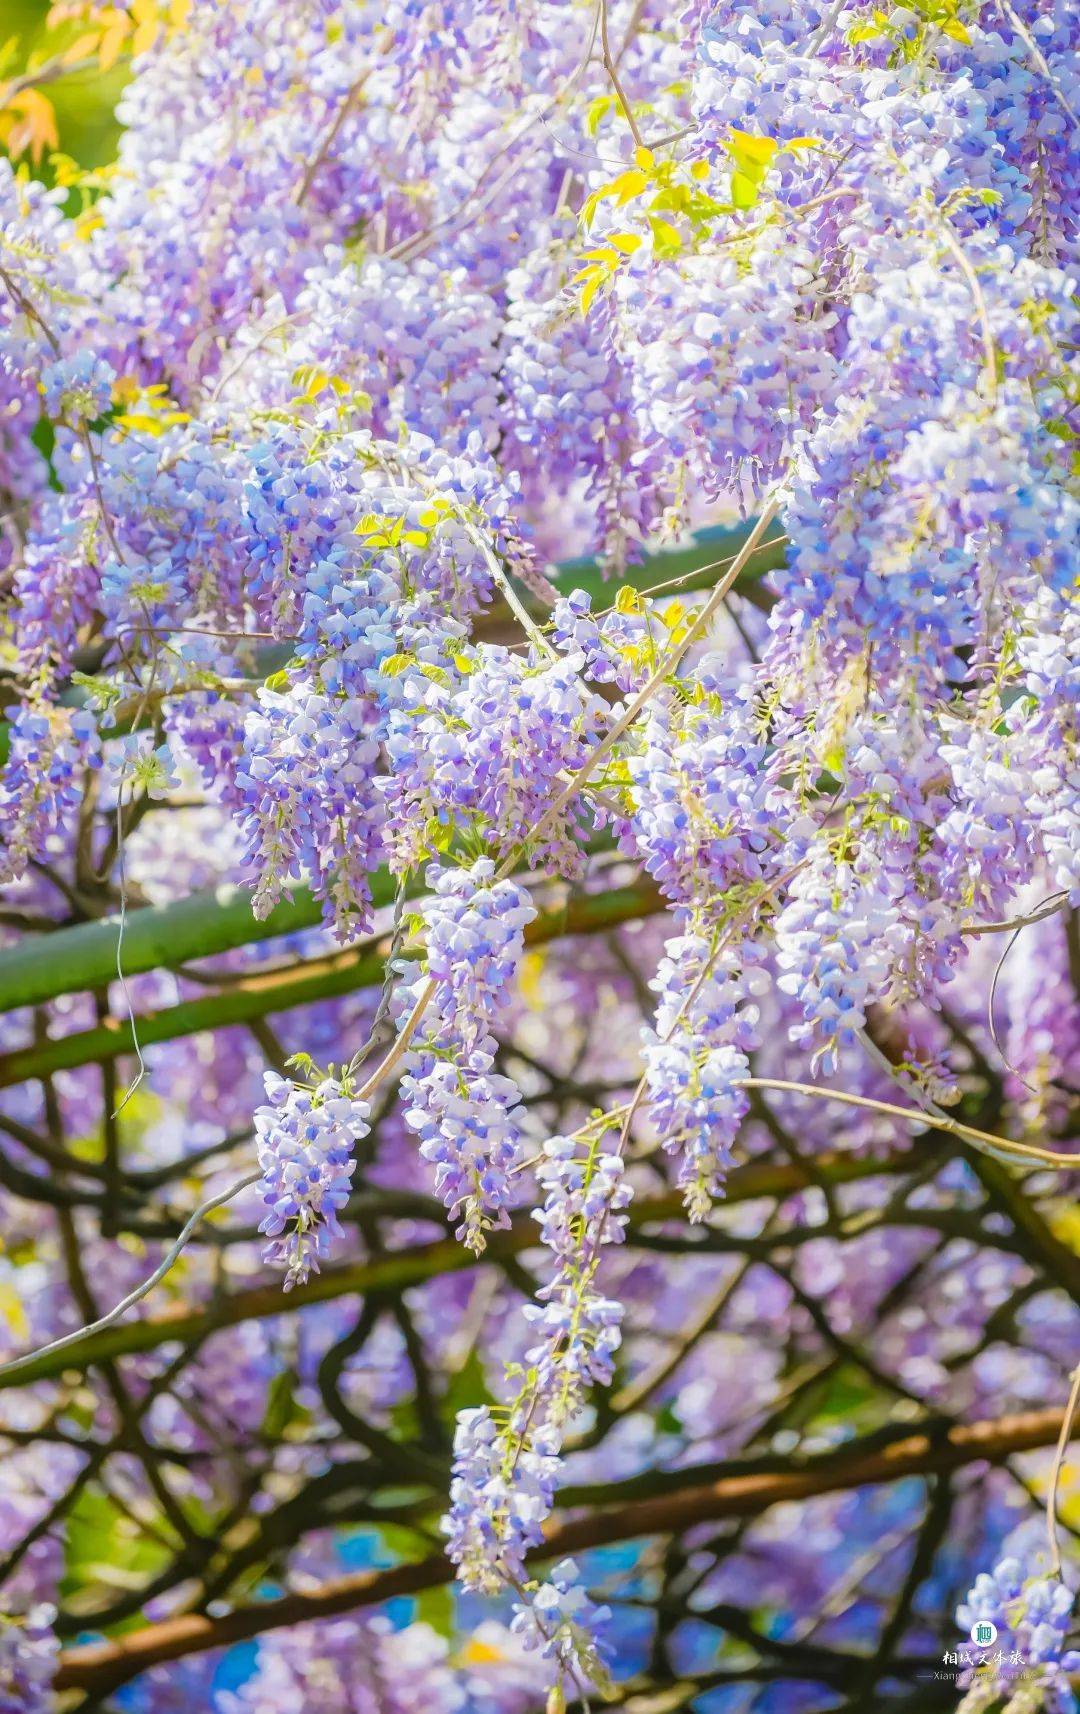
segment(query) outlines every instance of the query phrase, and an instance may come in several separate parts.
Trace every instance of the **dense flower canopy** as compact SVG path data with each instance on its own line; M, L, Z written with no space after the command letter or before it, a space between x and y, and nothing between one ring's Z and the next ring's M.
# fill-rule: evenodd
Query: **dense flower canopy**
M0 1711L208 1708L230 1714L557 1714L608 1698L629 1710L1075 1709L1069 1375L1080 1354L1078 1228L1068 1203L1080 1080L1080 490L1076 481L1080 15L1068 0L918 0L909 6L636 0L202 0L170 5L54 6L65 47L4 90L11 155L54 73L133 52L114 166L0 162L0 1205L0 1437Z

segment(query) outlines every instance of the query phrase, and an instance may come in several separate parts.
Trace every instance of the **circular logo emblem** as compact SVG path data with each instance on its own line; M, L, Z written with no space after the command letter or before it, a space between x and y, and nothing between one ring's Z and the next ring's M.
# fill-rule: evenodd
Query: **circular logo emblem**
M971 1629L970 1634L971 1641L979 1646L986 1647L992 1645L998 1634L996 1625L987 1620L976 1622Z

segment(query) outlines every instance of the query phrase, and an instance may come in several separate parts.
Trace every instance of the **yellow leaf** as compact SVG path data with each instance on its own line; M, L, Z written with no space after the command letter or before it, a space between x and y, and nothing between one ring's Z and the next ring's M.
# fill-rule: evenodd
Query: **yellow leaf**
M634 149L633 158L635 163L638 168L644 171L650 170L654 164L654 157L652 152L647 148L640 146Z
M624 614L640 612L643 608L643 602L640 593L630 585L624 585L620 589L616 598L615 605L617 611Z
M583 205L581 219L586 228L590 226L600 202L617 194L618 179L592 192Z
M121 16L107 29L102 38L99 50L99 69L104 72L110 70L116 63L124 46L125 41L132 29L131 20L125 16Z
M619 251L629 256L634 254L640 247L643 241L640 235L629 233L609 234L609 242Z
M648 188L650 181L644 172L633 169L621 175L615 180L612 188L616 196L617 206L621 207Z
M1048 1224L1055 1237L1076 1254L1080 1256L1080 1207L1066 1205L1057 1210L1049 1217Z
M543 1002L541 983L540 979L544 968L545 956L543 952L535 949L524 954L519 966L519 986L522 997L530 1010L539 1010Z
M733 128L729 135L729 149L741 168L746 162L767 167L779 145L775 139L753 135Z
M10 1282L0 1282L0 1312L16 1339L21 1343L28 1339L30 1330L23 1304L16 1290Z
M81 241L85 241L95 231L104 226L104 216L94 208L76 217L74 222L76 233Z
M102 31L98 30L93 30L80 35L62 55L62 62L66 65L72 64L86 57L96 54L101 38Z
M691 177L698 182L703 182L710 176L710 168L708 162L703 160L698 160L691 165L690 170Z
M600 123L613 104L613 97L603 95L593 100L588 107L586 117L586 126L591 136L596 136Z
M490 1664L506 1659L505 1655L496 1647L474 1636L465 1645L460 1652L460 1661L470 1665Z
M35 165L40 163L45 150L58 147L58 136L54 110L51 102L35 88L27 88L17 92L9 101L6 112L0 115L0 121L4 122L5 138L9 153L15 158L28 150Z
M603 281L602 272L594 271L583 287L581 294L581 309L583 314L587 314L590 307Z
M146 52L153 47L159 32L159 25L156 18L151 18L139 24L134 33L131 50L133 57Z
M144 432L159 437L163 432L166 425L160 418L145 413L135 412L119 414L115 420L121 426L133 432Z

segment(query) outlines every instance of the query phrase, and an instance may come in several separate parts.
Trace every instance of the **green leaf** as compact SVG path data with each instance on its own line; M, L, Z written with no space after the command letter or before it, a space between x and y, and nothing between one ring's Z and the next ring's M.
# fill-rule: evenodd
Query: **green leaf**
M270 1440L279 1440L285 1430L300 1414L294 1391L294 1376L285 1369L273 1378L268 1389L267 1402L260 1430Z
M379 671L386 676L395 677L399 676L408 668L415 664L415 656L406 652L393 654L387 657L380 663Z
M593 100L589 105L586 111L586 125L589 135L595 137L602 121L614 104L614 98L609 95L601 95Z
M748 209L755 206L760 196L760 184L741 172L734 172L731 181L731 198L736 209Z
M654 253L659 257L671 256L679 253L683 247L683 241L677 229L669 222L656 215L649 215L649 222L653 235L653 243Z
M169 1561L169 1551L163 1543L145 1534L108 1496L91 1485L81 1491L67 1515L64 1537L64 1572L60 1586L61 1598L84 1595L87 1589L102 1581L114 1588L143 1585ZM132 1622L136 1627L144 1622L136 1613Z
M457 1631L455 1604L451 1586L444 1585L423 1591L415 1600L414 1614L417 1621L428 1624L439 1635L448 1640L453 1639Z

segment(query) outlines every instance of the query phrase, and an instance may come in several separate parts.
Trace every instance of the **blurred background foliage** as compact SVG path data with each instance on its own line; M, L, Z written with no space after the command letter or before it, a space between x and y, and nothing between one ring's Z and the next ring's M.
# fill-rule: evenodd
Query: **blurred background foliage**
M157 0L130 0L130 5L118 7L79 0L0 0L0 147L49 184L68 177L58 157L67 157L88 172L114 160L120 128L115 118L116 103L129 75L132 52L149 45L159 31L182 24L186 3L159 4Z

